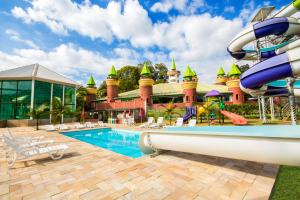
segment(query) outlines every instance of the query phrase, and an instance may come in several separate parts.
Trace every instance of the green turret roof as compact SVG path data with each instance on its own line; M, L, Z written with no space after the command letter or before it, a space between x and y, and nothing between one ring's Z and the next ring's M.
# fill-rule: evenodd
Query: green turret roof
M176 70L176 65L173 57L172 59L172 63L171 70Z
M196 71L195 70L191 70L193 71L193 77L196 77L197 75Z
M297 9L300 10L300 0L294 0L293 2L293 6Z
M114 65L113 65L110 70L108 75L109 77L113 77L117 76L117 73L115 68Z
M193 71L190 67L191 66L187 66L187 67L184 73L184 78L193 77L194 76L194 72Z
M234 76L240 76L241 74L241 73L237 65L235 64L233 64L228 74L229 77Z
M93 76L90 76L87 83L88 86L92 86L92 87L96 85L95 81L94 80Z
M151 73L147 65L146 64L145 62L144 65L140 74L143 76L148 77L152 74Z
M225 74L225 72L223 68L221 66L218 71L218 74L216 75L220 76L224 76Z

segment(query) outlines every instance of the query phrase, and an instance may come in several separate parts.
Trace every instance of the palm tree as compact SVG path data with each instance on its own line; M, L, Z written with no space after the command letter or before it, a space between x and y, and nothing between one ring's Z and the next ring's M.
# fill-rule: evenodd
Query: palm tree
M164 105L165 110L164 112L164 116L168 118L169 119L169 123L171 126L172 120L173 115L177 115L180 116L180 113L176 112L176 110L177 106L172 102L174 101L169 102L167 105Z
M43 116L44 116L49 113L49 107L43 104L44 105L42 105L37 108L35 108L31 109L31 110L28 114L31 118L36 120L36 130L39 130L39 121L42 117Z
M84 119L84 114L85 110L84 110L86 101L87 93L87 89L85 87L81 87L77 90L76 95L76 106L77 110L76 114L77 113L80 119L83 116Z
M52 119L54 123L55 124L60 123L61 125L62 121L63 115L72 115L72 112L70 108L68 107L63 105L60 99L54 98L53 97L52 105L52 109L51 113L52 115Z

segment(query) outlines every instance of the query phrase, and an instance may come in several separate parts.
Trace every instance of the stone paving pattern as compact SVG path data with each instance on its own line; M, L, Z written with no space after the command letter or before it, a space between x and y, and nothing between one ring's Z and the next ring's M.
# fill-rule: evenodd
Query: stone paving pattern
M107 200L116 199L125 200L129 199L148 200L156 199L175 200L185 200L189 199L202 200L226 200L245 199L260 200L269 198L278 170L278 166L238 160L233 160L221 158L170 151L153 158L146 156L136 159L129 158L89 144L78 141L55 132L37 131L29 127L19 127L10 129L15 136L24 135L42 135L59 143L67 143L70 147L65 156L60 160L54 161L46 156L42 156L37 159L24 162L17 162L13 169L8 169L5 155L6 149L2 141L0 144L0 199L24 199L73 199L103 199ZM0 136L7 130L0 129Z

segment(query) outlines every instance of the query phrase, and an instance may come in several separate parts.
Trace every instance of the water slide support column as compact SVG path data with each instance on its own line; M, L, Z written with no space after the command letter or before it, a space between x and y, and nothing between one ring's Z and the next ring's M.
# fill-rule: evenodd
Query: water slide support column
M270 106L271 116L271 120L274 120L275 118L274 104L273 97L269 97Z
M259 95L257 99L258 99L259 113L259 117L261 121L262 119L262 113L261 102L261 98Z
M265 101L265 97L263 96L261 97L262 109L262 117L263 123L267 123L266 110Z
M294 90L293 83L294 85L295 79L293 78L288 78L287 81L287 86L290 94L289 95L289 99L291 114L291 119L292 125L297 125L297 117L295 101Z

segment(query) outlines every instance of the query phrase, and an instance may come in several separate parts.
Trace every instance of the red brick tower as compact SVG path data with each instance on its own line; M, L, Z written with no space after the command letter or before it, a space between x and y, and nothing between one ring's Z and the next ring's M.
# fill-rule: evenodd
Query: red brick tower
M245 93L241 90L240 85L240 81L239 76L240 78L241 73L237 65L233 64L231 69L228 74L228 80L226 83L226 84L228 87L229 91L233 92L232 93L232 103L235 104L243 104L245 101Z
M117 78L117 74L114 66L113 65L108 75L108 77L106 81L107 89L107 102L114 102L116 97L118 97L118 90L119 82Z
M146 101L147 105L151 105L153 104L152 100L153 90L153 86L154 82L152 78L151 77L151 73L149 69L145 63L144 66L141 72L141 77L139 81L140 94L140 98L145 101Z
M191 69L188 65L184 74L184 80L182 84L182 86L184 97L184 102L187 107L191 107L195 101L196 103L197 101L197 90L196 92L198 80L196 73L192 70Z
M91 77L88 80L86 90L87 88L87 94L85 106L85 110L88 111L89 111L94 108L93 105L94 107L93 101L97 100L96 99L97 90L95 81L94 80L93 76L89 76Z

